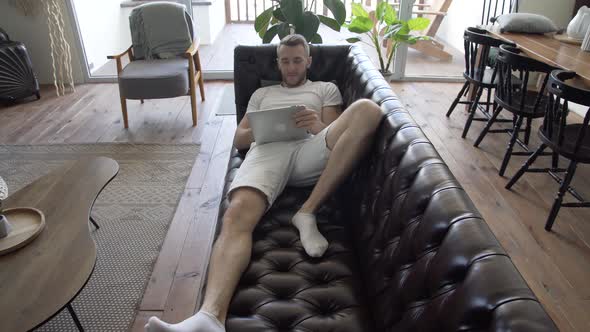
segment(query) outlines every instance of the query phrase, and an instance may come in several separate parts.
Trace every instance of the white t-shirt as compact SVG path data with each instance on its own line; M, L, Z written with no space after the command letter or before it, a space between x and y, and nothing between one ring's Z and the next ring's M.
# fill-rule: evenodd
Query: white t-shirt
M335 83L318 81L314 82L307 80L303 85L292 88L284 87L281 85L277 85L261 88L255 91L250 100L247 108L247 112L266 109L270 109L286 107L297 105L304 105L308 108L316 111L321 114L322 107L342 105L342 97Z

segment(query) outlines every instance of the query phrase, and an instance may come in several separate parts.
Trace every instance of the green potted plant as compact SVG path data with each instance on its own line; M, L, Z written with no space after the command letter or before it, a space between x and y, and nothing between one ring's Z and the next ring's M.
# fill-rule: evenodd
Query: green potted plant
M272 5L256 17L254 26L257 33L262 39L263 43L270 43L274 37L278 35L281 39L286 36L293 33L301 34L311 43L322 43L322 38L318 33L320 22L336 31L340 31L340 28L344 23L346 16L345 6L341 0L323 0L323 4L332 14L334 18L316 14L312 10L314 7L316 0L312 0L307 7L303 5L303 0L272 0Z
M384 1L378 4L375 12L368 13L359 3L352 3L351 23L343 25L350 31L354 33L361 34L361 37L353 37L346 40L351 43L362 42L375 48L378 55L380 71L385 77L391 76L390 67L396 51L399 46L404 43L410 44L414 44L420 40L429 40L430 37L411 33L414 31L420 31L426 29L430 23L430 19L419 17L405 21L398 18L398 14L391 5ZM387 43L392 43L388 48L383 46Z

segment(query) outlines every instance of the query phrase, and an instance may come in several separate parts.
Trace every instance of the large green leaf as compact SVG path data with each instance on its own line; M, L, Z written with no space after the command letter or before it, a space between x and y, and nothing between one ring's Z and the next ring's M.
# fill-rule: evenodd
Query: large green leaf
M394 36L394 38L395 40L401 42L409 42L413 36L408 34L398 34Z
M355 17L347 27L350 32L359 33L365 33L370 31L373 27L373 22L370 18L366 17Z
M279 29L279 24L271 26L268 30L267 30L262 39L263 39L263 43L270 43L274 38L277 34Z
M430 20L426 18L422 17L419 17L408 20L408 26L411 31L420 31L425 29L429 26L430 22Z
M255 31L259 32L263 29L266 30L270 21L272 17L273 12L273 8L271 7L262 12L257 18L256 16L254 27L255 27Z
M268 29L269 25L268 24L264 26L263 27L263 28L258 31L258 33L259 37L263 39ZM271 25L277 24L271 22Z
M376 18L379 22L383 22L384 15L387 9L387 7L391 7L386 0L381 2L379 2L376 9Z
M285 18L284 22L287 22L296 26L301 25L302 21L303 13L303 4L302 0L282 0L280 5L281 11Z
M389 5L387 6L386 6L383 18L384 22L388 25L391 25L397 22L398 22L398 14L394 8L390 5Z
M311 41L317 33L320 23L320 19L313 13L307 10L303 15L302 22L301 26L296 26L296 32L304 36L307 41Z
M340 31L341 25L335 20L326 16L322 15L317 15L322 23L327 26L336 31Z
M316 33L312 39L311 38L311 43L315 44L319 44L323 43L322 37L318 34Z
M291 33L291 28L289 23L284 22L279 24L278 31L279 38L282 40L285 37Z
M387 27L383 37L385 39L387 39L396 34L402 29L403 25L404 24L398 23L397 23Z
M273 12L273 17L277 20L283 22L287 21L281 10L281 8L275 8Z
M324 6L328 8L334 17L335 20L341 25L345 22L346 16L346 10L344 5L342 1L340 0L324 0Z
M369 17L369 14L363 7L360 3L353 3L351 4L352 16L355 17Z
M408 35L410 33L411 29L409 28L409 24L407 22L403 22L402 25L397 34L404 35Z

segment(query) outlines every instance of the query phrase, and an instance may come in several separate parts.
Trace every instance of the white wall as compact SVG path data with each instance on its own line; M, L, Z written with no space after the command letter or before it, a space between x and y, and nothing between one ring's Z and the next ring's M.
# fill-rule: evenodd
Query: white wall
M520 0L519 12L523 12L540 14L546 16L552 20L558 27L565 28L571 19L573 10L575 4L575 0Z
M466 28L481 24L482 1L466 0L454 0L451 5L445 18L444 18L436 36L440 40L456 49L460 51L464 50L463 39L463 33ZM435 4L433 8L439 8L440 5Z
M195 34L199 36L201 45L207 45L213 42L210 37L211 33L210 17L208 7L204 6L197 6L193 5L193 21L195 28Z
M466 27L479 25L481 22L481 14L483 6L483 0L454 0L450 7L447 15L444 19L438 31L437 38L449 44L459 50L463 50L463 32ZM560 27L565 28L571 19L573 8L576 0L520 0L519 11L524 12L540 14L546 16L552 20ZM434 1L433 8L438 8L440 1Z
M8 1L0 0L0 25L9 35L12 40L20 41L25 44L29 52L32 62L34 70L41 84L52 84L53 80L52 67L48 29L46 22L46 18L43 9L35 16L24 16L13 7L8 4ZM84 80L80 66L80 59L75 41L69 14L63 0L61 3L65 22L65 35L70 45L72 54L72 64L75 83L80 83Z
M208 45L213 43L225 25L225 4L223 0L211 0L212 4L210 5L193 5L193 18L195 26L195 33L199 36L201 45Z
M210 31L211 43L213 43L223 29L225 25L225 4L223 0L212 0L212 3L210 11ZM193 9L197 7L198 6L193 6Z
M98 69L107 62L106 55L116 54L121 52L131 45L131 40L128 17L131 9L123 8L120 7L122 0L102 0L98 1L78 0L72 0L76 11L78 24L80 29L89 66L93 64L91 71Z
M73 0L88 62L93 64L92 71L98 69L107 62L106 56L122 52L131 45L131 37L129 25L129 16L133 7L121 7L122 0L103 0L99 1ZM214 0L211 6L193 6L193 14L196 27L196 33L200 36L202 44L210 44L223 28L225 21L225 9L224 2L220 0Z

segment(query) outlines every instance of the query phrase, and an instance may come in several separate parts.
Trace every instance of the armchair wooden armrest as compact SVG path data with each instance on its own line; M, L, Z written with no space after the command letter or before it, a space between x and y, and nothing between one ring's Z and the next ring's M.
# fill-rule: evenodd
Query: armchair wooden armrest
M193 57L196 53L197 52L200 45L200 39L197 37L196 36L193 40L193 42L189 48L185 51L185 57L188 58Z
M130 47L120 54L116 55L111 55L107 56L107 59L115 59L116 61L117 70L118 76L123 70L122 62L121 60L123 56L127 54L129 58L130 61L133 61L133 52L132 47L134 46L130 46Z
M124 55L129 54L130 58L132 55L132 46L131 46L123 52L119 54L115 55L109 55L108 54L107 59L119 59L123 57Z

